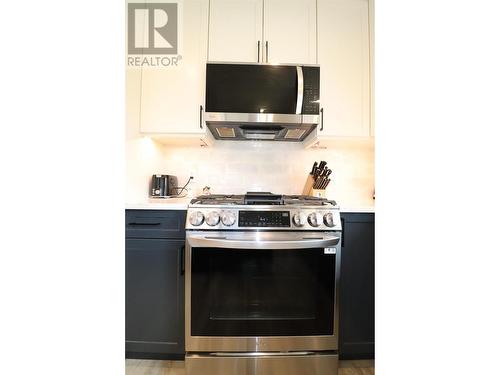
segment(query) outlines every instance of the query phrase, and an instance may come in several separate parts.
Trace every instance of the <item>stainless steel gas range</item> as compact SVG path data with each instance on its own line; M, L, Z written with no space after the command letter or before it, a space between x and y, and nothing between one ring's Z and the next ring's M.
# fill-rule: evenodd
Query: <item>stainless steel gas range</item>
M215 195L196 198L189 204L186 227L186 359L186 375L261 375L275 374L300 375L307 374L316 375L337 374L338 360L338 284L340 273L341 239L341 221L338 207L334 201L304 196L284 196L267 193L249 193L245 195L229 196Z

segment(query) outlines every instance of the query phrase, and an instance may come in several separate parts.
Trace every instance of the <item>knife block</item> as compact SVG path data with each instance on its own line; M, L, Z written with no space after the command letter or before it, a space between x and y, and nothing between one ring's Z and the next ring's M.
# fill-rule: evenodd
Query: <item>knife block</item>
M305 183L302 194L315 197L324 198L326 197L326 190L324 189L314 189L313 187L315 180L314 182L313 176L309 174Z
M310 193L313 187L314 181L315 183L313 176L309 174L308 174L305 185L304 186L302 194L305 195L310 195Z
M308 195L315 197L322 198L326 198L326 190L324 189L311 189L310 193Z

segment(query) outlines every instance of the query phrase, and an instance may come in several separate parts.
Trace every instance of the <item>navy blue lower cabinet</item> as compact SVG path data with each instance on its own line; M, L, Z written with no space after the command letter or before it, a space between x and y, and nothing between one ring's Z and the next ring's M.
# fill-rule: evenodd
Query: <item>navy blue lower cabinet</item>
M340 359L374 359L375 345L375 258L374 227L375 213L342 213L341 218L343 226L340 297L340 332L339 336L340 342Z
M176 359L184 359L184 268L183 264L184 240L160 239L128 239L126 241L126 297L125 316L126 358Z

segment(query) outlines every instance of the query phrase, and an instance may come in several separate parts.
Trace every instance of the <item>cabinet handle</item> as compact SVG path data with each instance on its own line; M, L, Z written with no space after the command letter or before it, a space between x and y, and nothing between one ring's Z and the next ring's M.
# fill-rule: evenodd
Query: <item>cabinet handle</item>
M128 225L133 226L157 226L162 224L160 223L148 223L134 222L130 222L132 223L128 223Z
M204 106L200 105L199 123L200 129L203 129L202 120L203 107Z
M265 45L266 51L266 63L268 63L268 42L267 40Z
M260 62L260 39L258 42L258 61L256 62Z
M184 275L185 271L185 246L183 245L180 250L180 274L183 275Z
M320 132L321 131L323 131L324 117L324 110L322 107L320 110L321 120Z
M344 222L344 218L341 218L342 235L341 240L341 248L345 247L344 246L345 229Z

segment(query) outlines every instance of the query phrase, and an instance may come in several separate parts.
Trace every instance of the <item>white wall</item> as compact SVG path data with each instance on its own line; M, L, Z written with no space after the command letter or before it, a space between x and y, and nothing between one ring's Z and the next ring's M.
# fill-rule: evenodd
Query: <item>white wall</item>
M178 175L179 184L184 184L190 175L195 176L195 193L200 193L205 185L211 186L211 193L244 193L248 191L270 191L274 193L301 194L308 173L314 161L325 160L333 171L333 179L327 190L328 197L337 200L342 206L373 206L374 174L373 140L340 140L330 149L304 149L302 144L274 142L240 142L228 141L218 142L211 148L191 147L171 147L165 148L163 168L161 173Z

